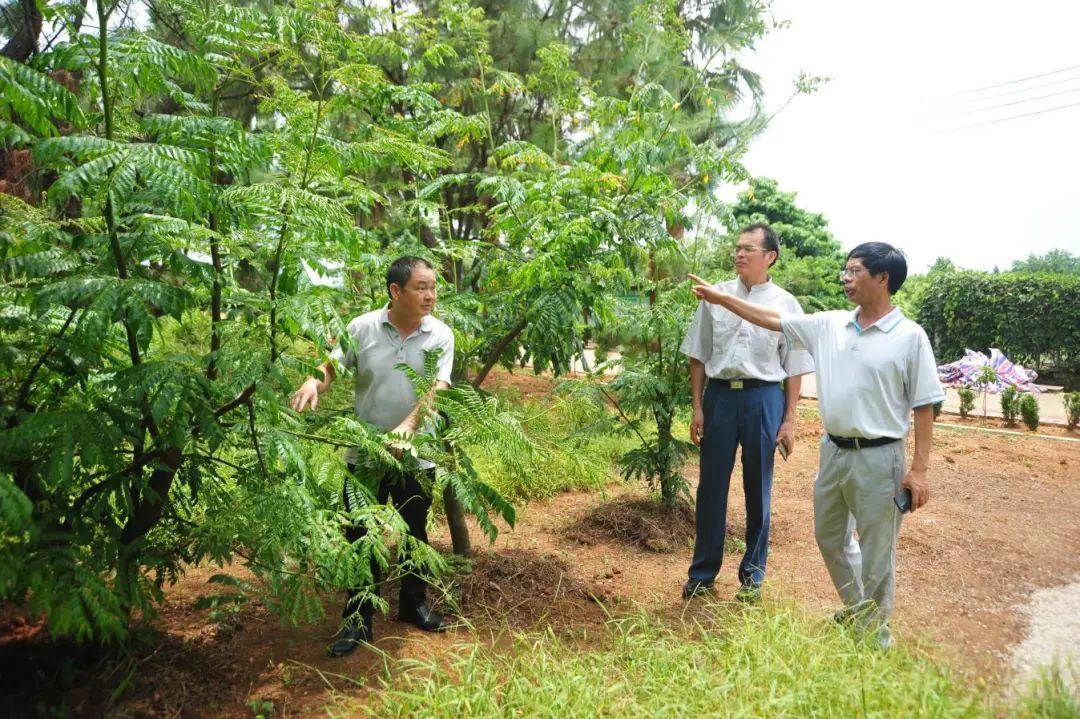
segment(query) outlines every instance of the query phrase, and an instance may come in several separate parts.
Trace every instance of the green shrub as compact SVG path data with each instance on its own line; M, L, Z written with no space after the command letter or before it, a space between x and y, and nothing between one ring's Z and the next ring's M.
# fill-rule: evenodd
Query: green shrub
M984 350L998 348L1015 362L1041 367L1049 360L1060 371L1074 371L1080 363L1080 277L1009 272L998 274L965 271L938 275L925 289L919 302L917 320L927 332L939 359L949 361L962 356L965 348Z
M1000 397L1002 415L1004 420L1007 425L1011 425L1015 424L1019 411L1019 392L1015 386L1011 385L1004 389Z
M1064 394L1063 402L1066 413L1067 426L1071 429L1075 429L1080 422L1080 392L1072 392Z
M975 392L971 389L967 387L960 387L957 391L960 401L959 409L961 417L966 418L970 415L975 405Z
M516 405L515 413L538 450L535 457L527 462L524 472L517 471L503 463L493 449L478 449L470 454L480 476L505 496L517 500L533 500L546 498L570 489L596 489L613 480L617 459L634 444L630 437L613 433L612 417L607 409L582 396L558 395L541 401L513 400L514 390L502 390L498 394L505 404Z
M1019 400L1019 409L1022 420L1029 430L1035 431L1039 424L1039 406L1036 397L1030 393L1024 393Z
M937 402L932 405L933 417L935 420L939 418L943 410L944 402Z

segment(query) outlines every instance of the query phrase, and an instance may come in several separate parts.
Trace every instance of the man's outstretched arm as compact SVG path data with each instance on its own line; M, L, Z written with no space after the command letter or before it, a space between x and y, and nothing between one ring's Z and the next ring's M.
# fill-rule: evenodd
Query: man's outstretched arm
M687 275L696 285L691 289L696 297L711 303L720 305L749 322L769 330L778 332L782 331L780 313L774 309L748 302L719 290L704 280L692 274Z

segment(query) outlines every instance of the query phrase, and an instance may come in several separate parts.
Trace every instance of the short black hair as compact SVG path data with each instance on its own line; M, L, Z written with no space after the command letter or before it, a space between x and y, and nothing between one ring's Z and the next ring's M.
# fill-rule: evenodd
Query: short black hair
M891 296L900 290L906 279L908 270L906 258L902 251L886 243L880 242L869 242L858 245L848 253L847 259L858 259L872 276L877 276L884 272L888 273L888 290Z
M766 251L772 251L776 253L776 257L770 265L770 267L778 261L780 256L780 242L778 236L771 226L765 223L757 222L746 226L739 231L740 235L749 233L760 230L763 236L763 249Z
M427 260L421 257L406 255L398 258L393 261L387 271L386 278L386 284L388 295L391 284L396 284L403 289L411 277L413 271L416 266L420 265L434 271L434 266Z

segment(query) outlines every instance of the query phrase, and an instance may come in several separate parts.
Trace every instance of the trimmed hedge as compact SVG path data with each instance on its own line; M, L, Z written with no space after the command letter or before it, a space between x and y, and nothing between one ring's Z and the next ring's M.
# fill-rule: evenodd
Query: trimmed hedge
M1049 364L1056 369L1074 373L1080 372L1080 277L1052 274L1007 273L997 274L966 271L933 275L919 302L917 320L925 329L934 347L939 363L951 362L962 356L965 348L983 351L995 346L1013 361L1040 370Z

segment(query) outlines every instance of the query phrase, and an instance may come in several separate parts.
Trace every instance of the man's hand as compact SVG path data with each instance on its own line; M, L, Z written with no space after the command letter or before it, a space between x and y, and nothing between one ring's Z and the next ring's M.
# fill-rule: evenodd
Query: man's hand
M776 439L777 444L782 444L789 455L794 451L795 439L794 424L790 421L784 421L780 427Z
M901 489L910 489L912 496L912 512L913 512L925 505L930 499L930 490L925 469L911 469L904 477L901 483Z
M391 431L390 434L400 436L404 435L403 440L407 442L411 440L415 433L414 427L410 423L403 422ZM401 460L403 457L403 448L399 446L396 441L387 446L388 450L396 459Z
M688 277L696 284L692 288L692 292L698 299L707 301L713 304L718 304L724 293L719 290L703 279L695 275L688 273Z
M704 416L703 409L699 408L694 408L692 418L690 425L690 439L696 446L700 446L704 431Z
M318 380L310 376L294 394L291 399L289 404L290 408L297 412L302 412L309 406L312 411L317 410L318 396Z

